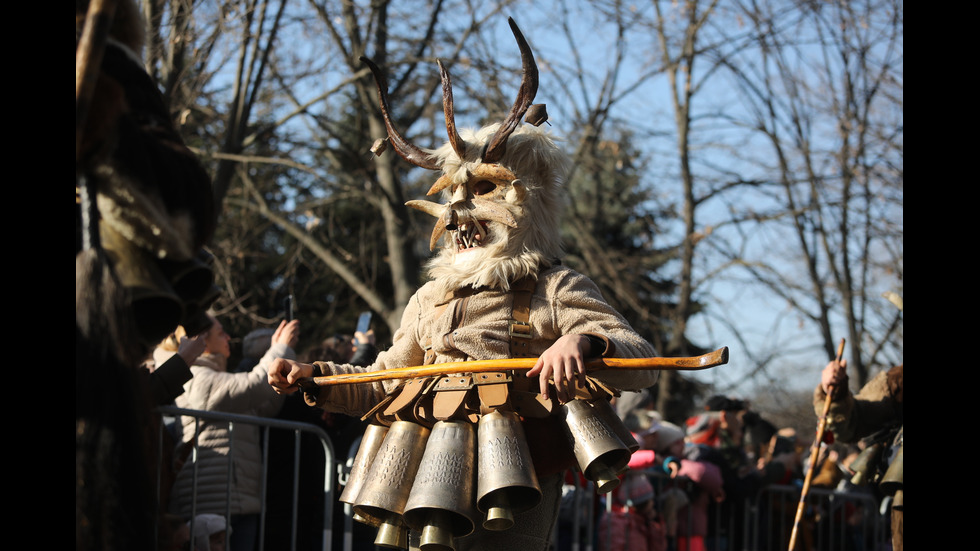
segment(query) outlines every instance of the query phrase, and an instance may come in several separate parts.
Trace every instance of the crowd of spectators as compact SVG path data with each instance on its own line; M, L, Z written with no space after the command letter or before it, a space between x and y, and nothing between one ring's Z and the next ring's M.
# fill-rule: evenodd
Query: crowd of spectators
M819 444L817 457L810 458L811 443L800 437L794 427L776 427L754 411L746 401L715 395L706 401L703 410L673 424L647 404L632 400L621 403L618 412L642 447L633 453L621 486L598 508L596 522L599 528L595 544L600 551L642 550L695 551L724 551L750 545L762 549L786 549L797 511L799 492L808 469L815 464L811 487L841 493L857 498L839 500L842 505L832 508L815 499L798 524L802 536L795 549L806 550L817 549L817 532L827 526L838 533L824 537L847 542L846 549L865 549L870 538L881 537L867 529L866 517L879 512L866 504L879 502L881 497L873 486L859 483L851 470L864 446L834 442ZM653 495L648 507L646 492L637 491L636 475L652 481ZM643 496L644 503L630 501L629 495ZM776 495L773 488L790 490Z
M784 548L796 511L796 500L760 501L758 496L774 485L800 488L807 469L815 463L812 487L880 498L872 487L858 483L850 469L868 447L861 442L829 442L818 446L818 458L809 457L810 445L791 427L777 427L765 420L744 401L716 395L707 400L702 411L673 424L646 403L619 402L619 413L641 446L632 455L619 487L607 496L587 496L594 501L595 545L601 551L723 551L736 548L750 536L745 530L761 516L778 528L750 535L764 548ZM242 361L233 372L226 369L229 337L216 318L212 329L192 339L178 331L163 342L147 365L156 404L174 403L193 409L239 412L313 424L329 434L338 464L355 456L364 421L309 407L299 394L283 397L269 391L264 367L273 357L294 357L307 362L327 360L368 366L378 353L372 333L330 337L297 353L298 323L283 323L276 329L252 331L243 341ZM293 507L294 433L277 429L268 433L268 478L265 488L264 549L276 548L289 541L295 524L296 549L321 548L324 531L324 456L319 439L306 432L299 446L301 478L295 513ZM194 462L187 461L190 448L197 445L198 470L205 466L217 440L208 431L224 431L187 418L175 428L176 446L172 455L177 492L170 501L170 518L174 520L176 549L189 549L192 526L201 549L208 537L214 550L228 542L228 549L257 549L258 489L236 495L252 494L250 507L233 507L232 524L224 530L225 499L223 494L211 505L199 497L196 521L189 520L186 481ZM868 536L861 520L878 512L850 501L836 510L809 510L800 523L802 550L814 549L816 522L831 520L847 532L843 538L856 550ZM343 507L333 507L333 548L344 547L345 513ZM354 521L354 549L373 549L373 529ZM258 438L243 438L238 454L257 454ZM334 495L343 491L343 479L337 480ZM251 522L240 523L244 514ZM250 405L232 408L233 403Z

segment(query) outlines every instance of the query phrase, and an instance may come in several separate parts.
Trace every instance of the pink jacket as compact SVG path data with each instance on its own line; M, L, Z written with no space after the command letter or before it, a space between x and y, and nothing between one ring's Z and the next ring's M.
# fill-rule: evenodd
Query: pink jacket
M678 522L677 536L706 536L708 528L708 509L711 504L724 495L722 490L723 482L722 475L719 467L711 462L681 459L681 467L676 477L686 477L698 487L693 492L689 492L690 503L678 512L677 518ZM691 511L690 520L692 524L688 525L688 507Z

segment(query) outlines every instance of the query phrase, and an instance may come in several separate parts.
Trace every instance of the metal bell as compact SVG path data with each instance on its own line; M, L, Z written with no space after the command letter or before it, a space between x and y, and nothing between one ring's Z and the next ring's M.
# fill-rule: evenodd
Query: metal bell
M593 408L620 439L624 443L631 454L640 449L640 445L634 438L632 433L617 414L608 400L602 399L598 399L591 403Z
M347 482L339 498L341 502L354 505L361 489L365 484L371 465L373 464L389 428L384 425L373 423L367 426L363 434L349 474ZM369 525L368 519L364 519L355 513L354 519Z
M382 547L396 549L405 549L408 545L408 527L404 525L400 516L396 515L391 515L379 524L376 538L374 542L377 547Z
M435 423L427 440L423 456L403 514L404 521L412 530L420 532L419 551L451 551L455 549L453 539L472 533L477 512L474 507L475 479L476 429L472 422L457 420L443 420Z
M597 493L603 494L613 490L619 485L620 481L617 475L628 463L631 453L627 447L603 419L600 413L586 401L576 399L568 402L562 406L565 420L566 434L570 439L579 468L586 478L593 482Z
M173 331L180 323L184 310L182 302L160 269L156 260L148 253L104 223L100 227L100 236L102 245L120 282L129 292L132 312L137 331L145 342L155 344L159 342Z
M514 525L514 515L530 509L539 503L542 495L520 419L517 413L498 409L481 417L478 428L478 459L477 507L486 514L483 524L484 529L495 531L507 530Z
M425 448L431 430L418 424L407 421L395 421L388 430L369 470L366 481L358 493L353 510L363 523L378 527L375 545L383 547L402 549L407 546L408 527L402 518Z
M875 477L883 448L882 444L878 443L872 443L865 448L851 463L848 467L852 474L851 483L857 486L862 486L866 484Z
M897 451L889 466L879 484L880 490L886 495L894 495L899 491L903 491L903 453L904 445L900 445Z

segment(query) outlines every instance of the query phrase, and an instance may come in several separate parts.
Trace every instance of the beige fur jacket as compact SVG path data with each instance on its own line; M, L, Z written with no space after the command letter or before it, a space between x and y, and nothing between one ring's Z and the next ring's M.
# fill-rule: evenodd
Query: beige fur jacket
M458 292L449 298L431 281L418 290L406 307L400 327L395 333L392 346L380 354L373 365L364 367L323 362L315 362L324 375L333 375L423 365L425 361L425 345L430 342L435 356L433 363L510 358L509 324L512 318L513 294L492 288L474 293ZM531 298L530 324L533 329L526 356L539 356L560 337L569 334L588 334L599 338L607 344L602 356L628 358L656 356L655 350L646 340L634 331L625 319L606 302L593 281L572 269L559 265L541 272ZM306 395L307 403L331 411L353 416L362 416L383 399L385 395L398 381L381 382L320 387L318 396ZM640 390L653 385L659 372L650 370L628 371L609 371L595 374L601 382L618 390Z

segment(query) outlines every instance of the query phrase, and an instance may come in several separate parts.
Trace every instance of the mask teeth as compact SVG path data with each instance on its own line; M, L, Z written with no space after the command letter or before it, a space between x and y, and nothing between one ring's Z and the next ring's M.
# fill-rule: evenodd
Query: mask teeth
M454 232L456 242L459 249L467 249L476 246L475 234L479 231L482 238L485 235L479 222L474 224L467 224L465 230L459 229Z

